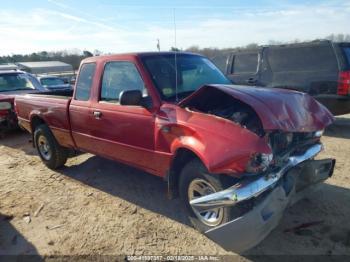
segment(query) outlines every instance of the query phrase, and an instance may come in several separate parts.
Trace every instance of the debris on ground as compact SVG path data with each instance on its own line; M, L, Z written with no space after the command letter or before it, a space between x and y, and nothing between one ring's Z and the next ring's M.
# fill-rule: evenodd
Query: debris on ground
M60 225L50 226L46 226L46 229L51 230L59 228L65 226L62 224Z
M324 223L324 221L312 221L314 222L303 223L299 225L292 228L291 228L284 230L284 233L295 232L293 233L298 233L303 230L309 227L317 225Z
M134 207L131 212L131 214L136 214L137 212L137 207Z
M25 215L23 218L23 219L28 225L31 221L31 217L29 215Z
M34 212L34 217L37 217L43 208L44 206L44 204L41 204L38 209Z

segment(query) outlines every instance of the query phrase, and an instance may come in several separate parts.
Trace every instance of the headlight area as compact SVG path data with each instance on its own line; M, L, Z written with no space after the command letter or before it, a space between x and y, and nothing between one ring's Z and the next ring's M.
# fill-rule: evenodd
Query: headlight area
M8 115L9 115L12 108L12 106L10 102L0 102L0 120L5 120Z
M319 130L315 132L314 133L314 137L321 138L324 133L324 130Z
M298 152L299 148L302 151L312 145L319 142L325 130L319 130L314 132L299 132L295 133L287 132L281 132L277 131L269 133L266 136L268 144L271 149L272 153L268 154L264 153L255 153L251 155L250 159L247 163L246 168L246 172L249 174L258 174L267 171L270 166L274 166L283 164L290 154Z
M273 160L273 154L258 153L254 153L251 157L247 164L246 169L247 172L250 173L255 174L266 171L272 162Z
M7 111L13 108L12 107L12 106L10 102L0 102L0 111Z

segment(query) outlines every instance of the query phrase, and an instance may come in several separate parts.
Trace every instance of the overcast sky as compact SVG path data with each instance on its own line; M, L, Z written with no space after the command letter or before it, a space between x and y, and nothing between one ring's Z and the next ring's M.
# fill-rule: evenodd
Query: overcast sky
M290 41L295 39L308 40L324 37L332 33L337 34L341 33L350 34L350 0L335 0L331 1L313 0L308 1L288 0L237 1L233 0L190 0L172 1L150 0L145 1L93 0L78 1L52 0L11 1L1 0L0 21L0 54L27 53L44 50L51 51L77 48L82 50L86 49L91 51L98 49L104 52L110 52L149 51L156 50L156 43L159 38L162 51L174 46L174 8L176 16L177 38L177 48L186 48L193 45L203 47L231 47L245 45L251 43L266 44L269 40Z

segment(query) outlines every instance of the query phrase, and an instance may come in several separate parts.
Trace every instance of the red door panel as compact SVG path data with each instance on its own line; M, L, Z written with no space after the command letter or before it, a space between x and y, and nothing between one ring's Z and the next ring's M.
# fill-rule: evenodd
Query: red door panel
M141 168L149 170L153 170L154 152L154 129L155 121L151 112L140 106L123 106L115 104L100 102L102 103L97 103L92 106L92 111L100 113L100 116L96 116L90 123L91 124L90 128L94 141L94 149L96 153L107 156L110 158L123 162L136 164Z

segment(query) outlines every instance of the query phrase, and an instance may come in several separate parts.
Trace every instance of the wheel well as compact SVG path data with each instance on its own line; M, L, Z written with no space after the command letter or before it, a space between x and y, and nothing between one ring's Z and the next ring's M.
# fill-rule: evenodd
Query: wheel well
M184 148L179 148L176 152L171 165L168 175L167 179L168 185L168 191L170 198L176 198L178 195L178 185L180 174L184 166L190 161L194 159L199 159L199 157L192 151L188 149Z
M35 129L39 126L43 124L46 124L44 120L41 118L37 116L34 116L31 121L31 126L32 134L31 132L32 138L33 147L35 147L34 135Z
M36 116L32 118L31 123L31 129L33 134L36 128L37 127L42 124L45 124L45 121L41 118L37 116Z

